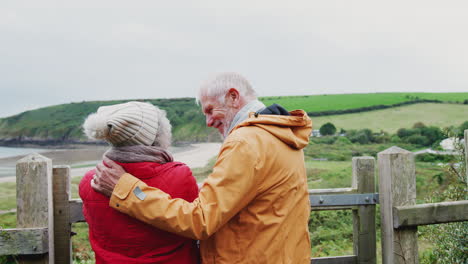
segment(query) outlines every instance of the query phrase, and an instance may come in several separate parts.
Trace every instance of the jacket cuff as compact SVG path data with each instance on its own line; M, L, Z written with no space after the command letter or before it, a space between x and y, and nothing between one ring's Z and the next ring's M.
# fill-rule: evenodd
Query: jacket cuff
M127 198L132 191L140 180L137 178L131 175L132 174L125 173L119 180L116 185L111 196L109 204L111 207L119 211L124 212L126 211L124 207L126 198Z

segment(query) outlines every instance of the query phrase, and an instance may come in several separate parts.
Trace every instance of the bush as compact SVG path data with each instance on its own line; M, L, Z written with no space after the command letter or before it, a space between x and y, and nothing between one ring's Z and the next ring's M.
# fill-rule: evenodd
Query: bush
M441 151L443 150L440 144L442 140L439 140L435 141L433 144L432 142L431 149L435 150L439 150Z
M411 129L401 128L397 131L397 135L401 140L401 141L422 146L431 146L435 143L443 139L444 137L443 133L440 128L432 126L433 127L427 127L419 121L413 127L415 128Z
M428 140L428 141L427 145L431 145L437 141L441 140L445 137L444 136L440 128L431 126L433 127L425 127L420 129L421 135L426 137Z
M444 163L453 162L455 158L453 155L444 155L428 153L426 153L422 154L416 155L416 161L425 162L439 162Z
M393 135L392 137L391 135L390 142L395 144L397 143L400 143L401 141L400 137L397 135Z
M417 129L412 129L400 128L397 132L398 137L402 139L406 138L415 134L418 134L419 132L419 130Z
M348 138L340 136L340 137L337 138L335 142L335 144L346 145L352 145L352 143Z
M464 130L467 130L468 128L468 121L466 121L462 124L461 124L458 130L459 130L458 136L459 138L463 138L464 136Z
M390 135L387 133L384 132L380 134L374 136L374 138L373 142L376 143L382 144L383 143L387 143L391 141L391 139Z
M328 122L320 127L319 131L321 135L334 135L336 132L336 128L332 123Z
M426 136L425 138L424 136L415 134L416 135L412 135L406 138L406 140L408 143L423 146L425 146L429 144L429 141Z
M363 129L361 130L350 130L347 135L348 139L352 142L354 143L367 144L374 142L375 139L371 130L369 129Z
M354 143L365 144L371 143L370 142L370 141L366 134L362 133L359 133L349 139Z
M414 128L424 128L427 126L425 124L421 122L418 122L414 124L413 127Z

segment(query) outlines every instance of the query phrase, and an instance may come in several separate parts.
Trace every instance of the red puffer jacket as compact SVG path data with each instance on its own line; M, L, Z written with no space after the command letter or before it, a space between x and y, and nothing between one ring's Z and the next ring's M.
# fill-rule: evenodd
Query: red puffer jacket
M96 263L112 263L139 264L148 263L193 264L199 263L199 251L195 240L179 236L156 228L121 213L109 207L109 198L92 190L90 183L96 171L90 170L81 181L79 187L79 194L83 202L83 213L89 226L89 240L95 253ZM156 187L166 192L175 198L180 198L192 202L198 195L198 188L195 180L189 168L184 163L173 162L162 164L150 162L142 162L138 163L118 163L129 173L137 177L150 186Z

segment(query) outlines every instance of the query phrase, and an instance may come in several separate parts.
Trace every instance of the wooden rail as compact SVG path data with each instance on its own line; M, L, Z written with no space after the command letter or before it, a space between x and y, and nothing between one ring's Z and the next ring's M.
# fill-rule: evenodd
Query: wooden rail
M448 223L453 222L468 221L468 199L463 201L444 202L438 203L422 204L410 206L398 206L393 208L393 227L395 228L412 227L422 225L429 225L441 223Z
M49 252L48 243L48 229L44 227L40 228L16 228L12 229L0 230L0 255L22 255L43 254Z
M70 211L70 223L85 222L85 220L82 211L82 201L79 199L73 199L69 201Z

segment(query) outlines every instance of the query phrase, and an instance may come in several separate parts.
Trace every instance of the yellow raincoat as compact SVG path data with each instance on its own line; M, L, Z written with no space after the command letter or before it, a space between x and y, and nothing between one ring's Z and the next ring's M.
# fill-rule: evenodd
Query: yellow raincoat
M205 181L196 200L190 203L182 199L173 199L167 194L155 188L149 187L133 176L126 174L121 178L115 188L111 198L110 205L119 211L159 228L192 238L200 240L200 248L203 264L222 263L266 263L270 264L295 263L310 263L310 245L308 227L308 219L310 211L305 164L302 149L307 145L313 124L303 110L290 111L291 116L250 114L249 118L234 128L223 144L212 172Z

